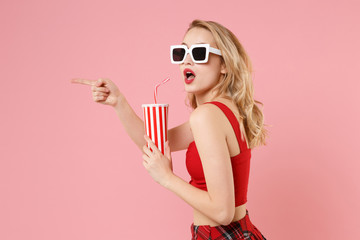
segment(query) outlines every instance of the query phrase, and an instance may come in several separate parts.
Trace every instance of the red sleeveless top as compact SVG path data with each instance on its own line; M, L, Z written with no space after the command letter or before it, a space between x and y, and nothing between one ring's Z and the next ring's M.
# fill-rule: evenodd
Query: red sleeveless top
M225 104L218 102L212 101L214 102L205 102L210 103L217 105L224 113L228 119L231 124L236 135L237 140L239 144L240 150L240 154L233 157L231 157L231 161L233 172L234 183L235 199L235 207L239 206L247 202L247 195L249 175L250 167L251 149L247 148L246 141L241 139L240 125L236 117L233 113ZM186 154L186 166L189 173L191 177L190 184L200 189L207 191L206 183L202 165L200 157L196 147L195 140L189 144Z

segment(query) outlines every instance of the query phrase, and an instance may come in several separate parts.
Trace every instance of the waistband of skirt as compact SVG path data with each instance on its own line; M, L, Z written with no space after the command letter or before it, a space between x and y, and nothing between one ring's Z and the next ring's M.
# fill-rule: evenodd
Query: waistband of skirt
M250 223L250 219L249 217L248 210L246 210L246 215L241 219L237 221L233 222L232 222L228 225L226 226L231 226L236 225L240 223L241 224L245 224ZM194 225L194 223L192 223L191 226L192 229L199 228L199 227L202 228L214 228L224 226L224 225L213 226L207 225Z

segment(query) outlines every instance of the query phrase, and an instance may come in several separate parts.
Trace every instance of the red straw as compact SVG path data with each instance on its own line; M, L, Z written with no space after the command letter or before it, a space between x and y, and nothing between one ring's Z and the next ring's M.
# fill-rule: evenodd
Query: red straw
M165 79L160 83L155 86L154 96L155 104L157 104L157 88L161 85L169 81L170 79L171 78L167 78Z

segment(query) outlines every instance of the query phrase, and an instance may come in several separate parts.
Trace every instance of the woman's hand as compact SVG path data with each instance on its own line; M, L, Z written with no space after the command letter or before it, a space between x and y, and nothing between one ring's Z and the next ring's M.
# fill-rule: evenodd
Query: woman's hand
M101 78L97 80L77 79L73 79L72 78L71 83L77 83L91 86L92 93L93 99L96 102L115 107L119 100L119 97L123 97L122 93L121 93L116 85L109 79L101 79Z
M144 144L143 150L145 154L143 154L143 160L144 158L143 164L146 169L154 180L163 186L166 186L170 178L173 174L172 161L171 157L171 153L168 141L166 141L165 148L165 155L162 154L160 150L159 150L151 139L146 135L144 135L145 140L147 141L152 151Z

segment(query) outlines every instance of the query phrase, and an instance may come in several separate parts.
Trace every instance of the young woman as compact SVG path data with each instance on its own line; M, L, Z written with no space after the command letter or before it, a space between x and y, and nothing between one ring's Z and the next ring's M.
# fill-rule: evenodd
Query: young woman
M194 210L194 220L191 226L192 239L265 239L258 229L251 223L246 206L251 153L251 149L257 146L264 145L267 132L264 126L263 115L256 103L263 104L253 99L253 88L251 76L251 63L244 49L234 34L223 26L215 22L209 21L194 20L187 31L181 45L171 46L171 62L180 66L180 71L188 97L190 105L194 110L191 114L188 121L168 131L168 139L164 156L155 145L145 134L143 121L137 116L115 84L110 79L89 80L75 79L71 82L92 85L93 101L113 106L130 137L143 152L143 165L155 181L176 194L191 206ZM178 151L187 149L186 158L186 165L191 178L189 184L177 176L172 172L171 151ZM147 140L153 152L145 146Z

